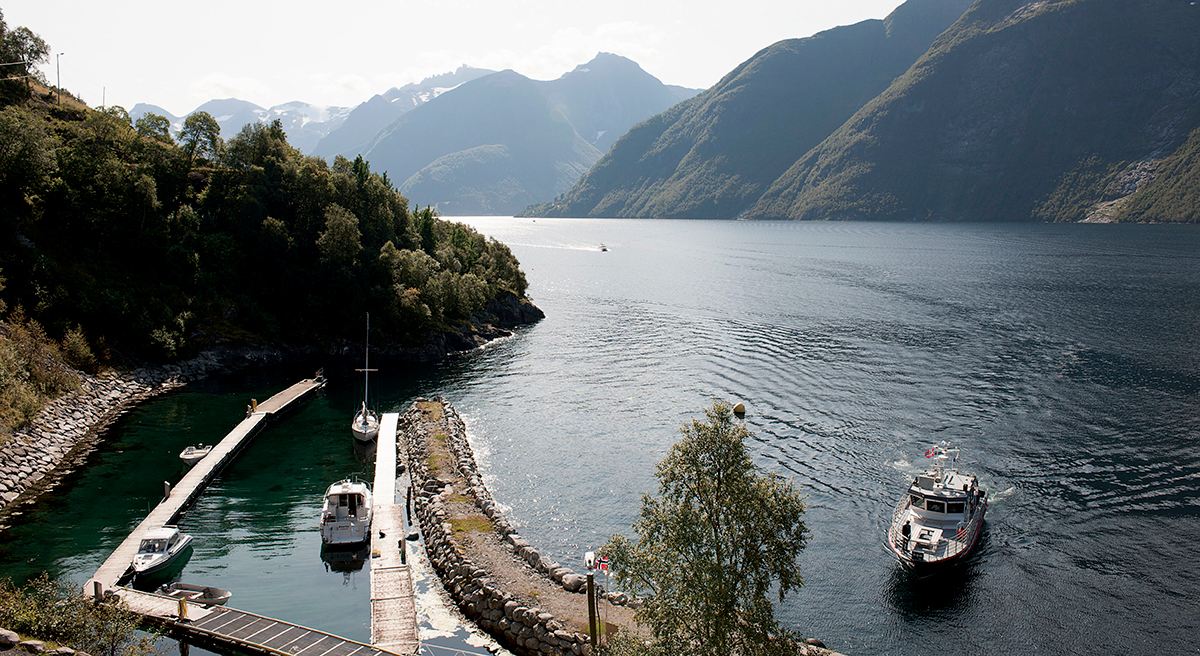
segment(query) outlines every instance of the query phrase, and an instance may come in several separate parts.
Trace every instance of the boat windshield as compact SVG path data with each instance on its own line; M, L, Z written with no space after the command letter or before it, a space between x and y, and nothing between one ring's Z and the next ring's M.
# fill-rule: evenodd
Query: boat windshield
M139 552L144 553L163 553L166 549L166 540L154 539L152 540L142 540L139 547Z

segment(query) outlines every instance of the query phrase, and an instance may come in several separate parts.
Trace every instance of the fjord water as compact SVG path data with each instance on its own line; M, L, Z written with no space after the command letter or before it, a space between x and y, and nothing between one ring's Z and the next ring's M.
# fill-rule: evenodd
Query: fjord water
M847 654L993 653L1037 650L1046 653L1195 653L1200 632L1200 465L1200 229L1183 226L778 223L474 218L467 222L513 247L547 319L479 350L430 367L384 372L372 383L383 411L402 409L416 395L443 394L463 415L488 485L530 542L562 563L581 569L581 554L617 531L629 533L643 493L655 491L654 465L711 398L746 402L751 454L762 468L788 476L807 496L811 540L799 563L807 585L778 607L784 623ZM182 576L235 590L232 605L361 639L367 637L367 570L345 575L324 569L317 530L321 493L332 480L372 466L353 451L348 423L361 392L357 378L342 374L316 399L263 433L182 521L198 545ZM151 402L131 414L81 470L15 522L0 541L0 575L20 577L42 569L84 580L180 471L174 455L188 443L215 440L239 420L248 397L264 398L308 370L213 381ZM896 566L881 541L890 513L930 444L943 439L963 448L962 468L977 473L993 499L981 548L962 568L946 576L916 581Z

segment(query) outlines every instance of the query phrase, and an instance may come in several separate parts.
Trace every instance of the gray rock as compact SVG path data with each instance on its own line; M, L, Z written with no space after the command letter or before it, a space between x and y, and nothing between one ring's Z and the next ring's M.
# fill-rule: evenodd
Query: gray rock
M818 639L814 638L809 638L804 640L804 643L808 645L813 646L824 649L827 649L826 645Z
M29 653L43 653L45 650L45 646L44 642L36 640L27 640L19 643L17 647L24 650Z
M586 577L579 574L570 574L563 577L563 588L570 592L579 592L586 584Z
M0 629L0 646L6 647L10 647L17 644L20 640L18 634L12 631L5 629Z

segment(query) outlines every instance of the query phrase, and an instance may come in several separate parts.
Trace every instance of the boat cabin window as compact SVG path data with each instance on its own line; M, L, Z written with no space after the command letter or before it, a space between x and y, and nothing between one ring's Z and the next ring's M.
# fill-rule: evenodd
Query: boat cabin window
M143 540L140 544L139 551L145 553L163 553L166 549L166 540Z
M922 496L917 494L911 495L910 502L912 506L919 508L923 507L923 502L924 500Z
M338 494L338 506L342 507L346 507L348 504L348 495L344 494Z
M926 508L928 511L942 513L946 513L946 504L941 501L936 501L929 498L926 502Z
M962 514L965 509L965 504L961 502L953 502L947 504L947 512L951 514Z

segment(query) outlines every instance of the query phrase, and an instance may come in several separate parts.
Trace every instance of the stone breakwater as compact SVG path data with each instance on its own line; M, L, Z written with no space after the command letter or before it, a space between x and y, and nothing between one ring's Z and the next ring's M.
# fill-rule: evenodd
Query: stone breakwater
M465 615L515 653L527 656L544 654L571 655L590 654L586 615L578 611L585 606L586 577L542 555L524 539L506 519L483 482L467 437L466 426L453 407L439 399L418 399L400 418L399 426L412 486L409 492L424 537L427 553L447 592ZM624 630L639 631L631 611L643 602L619 592L602 592L600 603L609 605ZM812 638L797 646L799 653L808 656L842 656ZM535 577L552 582L555 590L535 596L536 606L527 592ZM505 560L520 560L520 572L505 571ZM497 550L516 558L495 558Z
M80 389L62 396L48 403L29 426L16 430L0 447L0 522L22 504L50 489L65 475L72 471L96 445L105 430L118 418L143 401L214 373L226 372L254 364L268 364L280 361L281 353L275 349L245 348L236 350L205 352L193 359L170 365L140 368L124 373L109 372L94 376L80 372Z
M503 544L539 574L572 593L582 592L587 578L544 557L524 540L506 519L482 481L461 419L450 405L438 400L418 399L399 420L412 486L410 493L420 524L429 558L451 596L466 615L516 653L526 655L543 654L578 655L590 653L587 635L572 630L552 613L524 602L493 579L492 572L472 559L469 548L456 535L454 520L464 515L449 508L455 498L466 498L490 523L490 528L503 540ZM444 421L431 424L419 406L432 403L440 406ZM437 463L434 441L444 442L452 463ZM585 597L573 594L579 601Z

